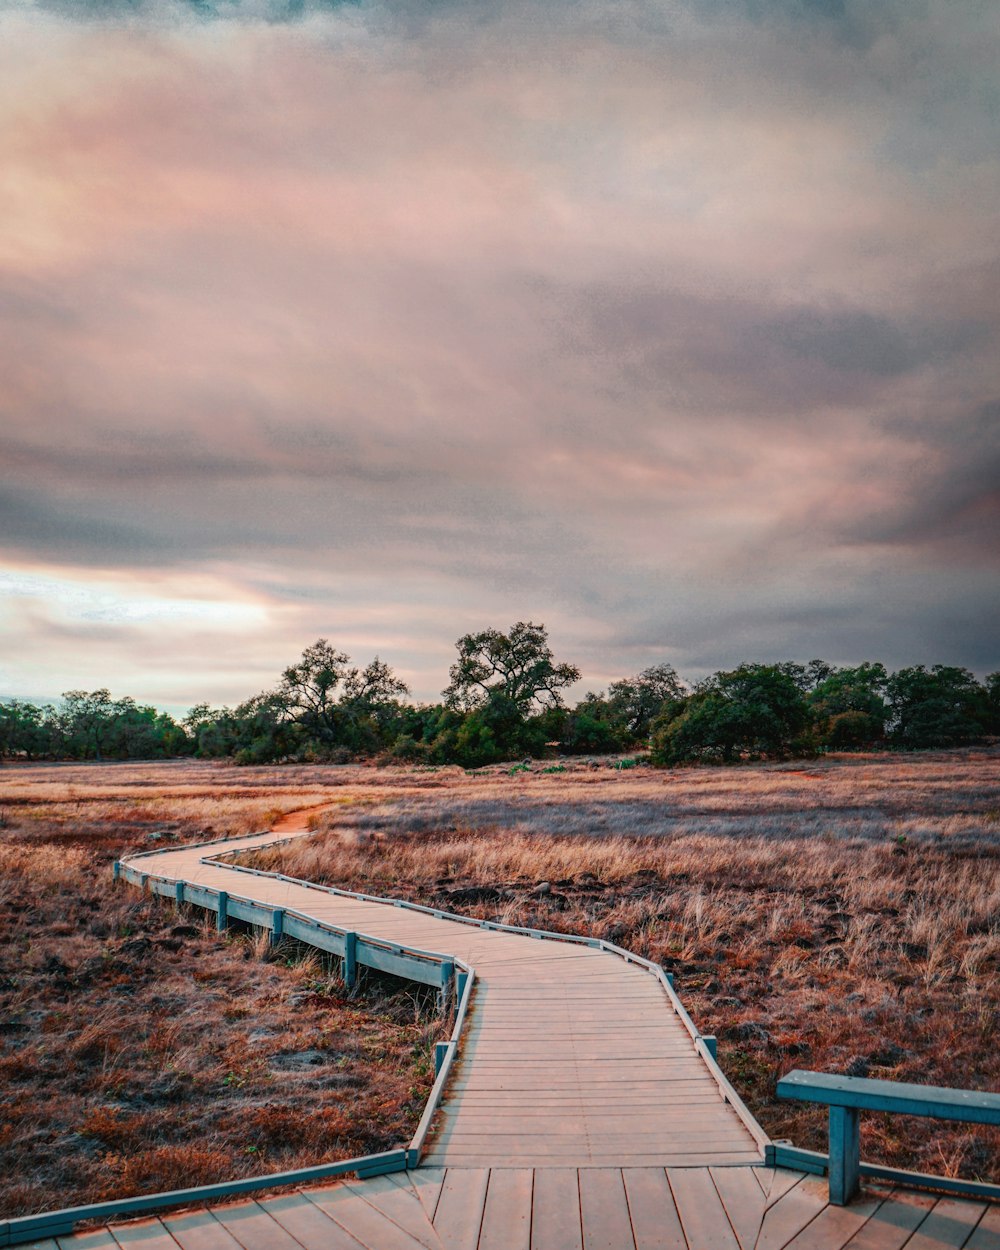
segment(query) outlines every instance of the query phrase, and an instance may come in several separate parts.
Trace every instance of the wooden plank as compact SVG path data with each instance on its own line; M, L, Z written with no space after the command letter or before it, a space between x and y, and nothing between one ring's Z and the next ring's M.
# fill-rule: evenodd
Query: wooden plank
M936 1201L933 1196L900 1191L896 1191L883 1201L869 1220L847 1243L848 1250L901 1250L915 1230L934 1206Z
M742 1250L753 1250L760 1230L766 1205L765 1195L754 1173L757 1169L718 1168L711 1170L711 1177L721 1199L730 1223Z
M434 1214L437 1209L437 1200L441 1195L441 1187L445 1182L445 1168L427 1168L422 1164L420 1167L406 1173L392 1173L391 1178L398 1185L409 1185L417 1196L427 1218L434 1224Z
M359 1250L359 1242L302 1194L288 1194L265 1199L259 1204L280 1226L307 1250Z
M806 1176L804 1172L783 1168L774 1168L772 1180L768 1193L768 1207L779 1201L788 1192L802 1181Z
M708 1169L684 1168L670 1168L667 1173L676 1206L686 1238L690 1246L703 1250L741 1250Z
M634 1240L637 1250L687 1250L687 1245L665 1171L661 1168L624 1168L623 1175Z
M208 1211L192 1211L180 1215L164 1217L163 1223L182 1250L239 1250L239 1244L223 1225Z
M103 1250L118 1250L117 1242L107 1229L100 1229L89 1232L56 1239L60 1250Z
M434 1226L444 1246L456 1250L473 1250L477 1245L482 1222L489 1175L489 1167L479 1168L449 1168L445 1175L434 1219Z
M939 1200L906 1244L906 1250L940 1250L963 1247L986 1210L986 1204L955 1199L945 1198Z
M440 1250L441 1243L416 1194L410 1186L400 1187L389 1175L362 1180L347 1182L347 1187L398 1225L430 1250Z
M126 1248L141 1245L146 1250L177 1250L177 1243L158 1218L153 1218L119 1225L110 1229L119 1246Z
M825 1179L808 1178L801 1180L769 1205L765 1213L757 1245L757 1250L782 1250L787 1243L809 1225L828 1204L828 1193Z
M771 1167L762 1166L757 1168L753 1169L753 1175L766 1199L769 1192L774 1177L775 1169Z
M606 1153L582 1150L575 1155L568 1152L555 1154L533 1147L526 1142L522 1149L507 1154L501 1161L495 1153L452 1151L436 1153L433 1148L428 1153L428 1162L435 1166L446 1166L450 1169L489 1169L495 1167L574 1167L581 1170L589 1168L662 1166L693 1169L699 1167L739 1165L751 1166L759 1161L759 1154L728 1152L713 1154L694 1154L689 1151L682 1151L672 1154L662 1151L647 1153Z
M608 1102L618 1106L627 1103L649 1105L651 1099L667 1105L697 1101L719 1104L721 1100L718 1087L710 1076L705 1075L679 1079L658 1079L631 1082L624 1088L589 1088L585 1091L574 1085L541 1091L540 1097L560 1101L576 1096L586 1096L587 1101ZM518 1090L505 1091L467 1086L460 1091L463 1101L479 1100L485 1102L502 1101L503 1097L518 1097ZM458 1066L461 1072L461 1058Z
M423 1250L422 1244L402 1228L366 1202L344 1184L303 1191L304 1196L366 1247L376 1250Z
M530 1250L533 1174L531 1169L493 1170L490 1173L478 1246L478 1250Z
M617 1166L583 1171L579 1173L580 1200L584 1250L634 1250L635 1245L622 1172Z
M578 1173L575 1169L535 1169L533 1194L531 1242L532 1250L583 1250Z
M787 1244L787 1250L840 1250L868 1221L880 1205L880 1198L855 1199L849 1206L827 1205L806 1228Z
M991 1205L986 1211L971 1238L966 1244L965 1250L1000 1250L1000 1206Z
M245 1250L298 1250L298 1244L255 1200L211 1208L212 1212Z
M740 1148L746 1144L746 1137L729 1129L679 1132L629 1132L626 1125L616 1125L614 1130L600 1130L592 1136L598 1139L595 1143L610 1149L621 1146L640 1146L645 1150L663 1147L675 1151L689 1146L705 1152L717 1147L721 1149ZM445 1125L435 1139L436 1143L472 1148L494 1144L500 1157L509 1149L517 1148L524 1140L524 1133L505 1127L494 1126L492 1133L487 1120L475 1119L473 1128ZM579 1143L580 1133L554 1128L535 1129L537 1138L544 1138L546 1146L551 1148L574 1147Z

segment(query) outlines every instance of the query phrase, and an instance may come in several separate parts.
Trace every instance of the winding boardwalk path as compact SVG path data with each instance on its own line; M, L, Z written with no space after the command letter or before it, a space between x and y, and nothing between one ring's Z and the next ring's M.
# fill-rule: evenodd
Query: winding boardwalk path
M239 873L211 856L251 849L305 830L307 813L292 813L267 834L227 842L223 847L183 847L143 856L141 871L225 891L384 939L453 955L476 967L477 986L461 1049L429 1146L417 1170L129 1223L38 1245L103 1250L142 1245L148 1250L559 1250L869 1250L1000 1249L1000 1211L983 1203L873 1190L846 1209L827 1205L826 1182L763 1166L760 1146L723 1094L656 978L606 951L477 928L383 903L339 896L288 881Z

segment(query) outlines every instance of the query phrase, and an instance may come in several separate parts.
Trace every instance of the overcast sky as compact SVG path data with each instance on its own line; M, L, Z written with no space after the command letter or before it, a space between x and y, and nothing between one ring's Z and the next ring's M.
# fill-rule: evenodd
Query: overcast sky
M319 635L364 663L378 652L426 699L442 690L460 633L523 619L546 623L557 657L583 668L582 690L665 660L690 678L747 659L960 663L982 674L1000 666L1000 7L992 0L376 0L342 5L297 0L0 0L0 692L40 695L100 686L172 707L239 700L265 687Z

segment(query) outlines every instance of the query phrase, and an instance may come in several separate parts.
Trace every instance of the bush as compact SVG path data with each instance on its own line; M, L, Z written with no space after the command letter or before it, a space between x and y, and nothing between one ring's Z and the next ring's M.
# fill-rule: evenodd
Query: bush
M977 741L988 731L991 721L990 696L968 669L938 665L929 670L920 665L895 672L886 684L890 713L890 738L893 744L906 749L929 749L954 747Z
M743 758L783 757L806 744L802 736L810 720L803 693L784 665L745 664L732 671L718 672L701 684L687 700L670 703L653 724L651 761L666 765L697 761L727 763Z

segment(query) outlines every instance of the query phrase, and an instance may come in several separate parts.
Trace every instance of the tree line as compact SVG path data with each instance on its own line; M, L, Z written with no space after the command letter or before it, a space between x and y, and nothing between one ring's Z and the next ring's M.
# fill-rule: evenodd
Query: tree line
M281 761L339 762L368 757L470 767L547 754L609 754L648 749L654 764L721 763L848 750L945 748L971 744L1000 733L1000 671L981 682L965 667L917 665L890 672L878 661L841 668L824 662L746 663L687 685L669 664L657 664L568 706L563 693L581 677L577 666L555 661L544 626L519 621L506 632L490 629L462 636L439 703L413 704L406 683L378 656L362 669L323 638L316 641L281 676L276 686L232 708L197 704L181 720L128 698L113 699L107 689L66 691L61 704L40 706L16 699L0 705L0 758L100 760L155 759L191 756L257 764Z

